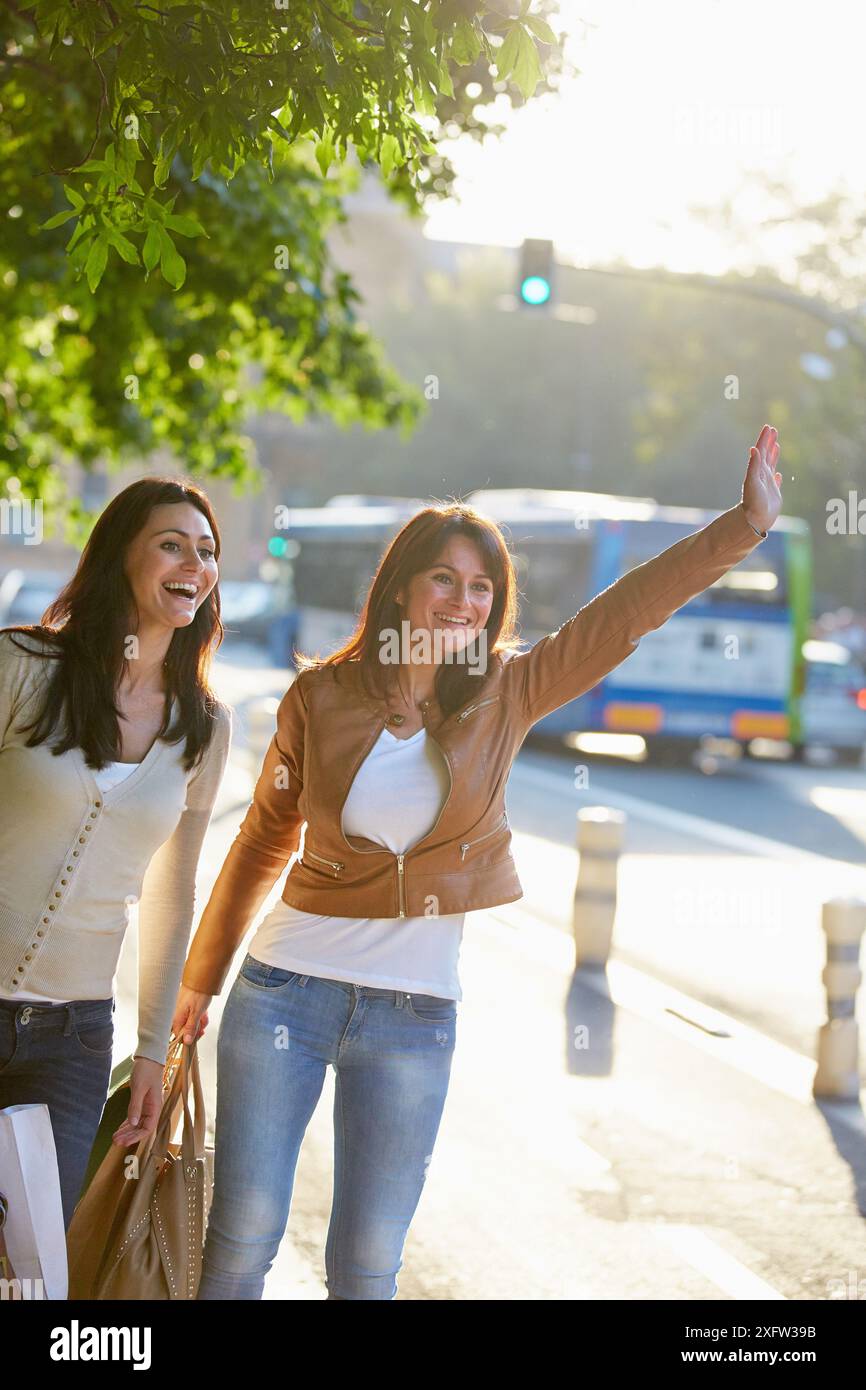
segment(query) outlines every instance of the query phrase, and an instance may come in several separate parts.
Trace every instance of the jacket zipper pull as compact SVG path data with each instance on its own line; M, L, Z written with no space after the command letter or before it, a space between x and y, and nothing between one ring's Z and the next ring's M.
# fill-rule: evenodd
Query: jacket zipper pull
M398 879L399 903L399 918L405 918L406 914L405 910L404 887L404 854L397 855Z
M467 852L470 846L469 842L460 844L461 861L464 861Z

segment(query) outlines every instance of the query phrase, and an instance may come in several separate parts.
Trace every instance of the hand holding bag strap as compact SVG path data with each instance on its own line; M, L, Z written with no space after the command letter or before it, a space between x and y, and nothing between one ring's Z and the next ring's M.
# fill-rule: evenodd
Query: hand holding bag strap
M170 1138L175 1128L180 1107L184 1108L184 1120L181 1144L184 1164L189 1167L197 1157L204 1158L205 1140L205 1109L196 1042L189 1045L180 1043L180 1064L174 1073L170 1090L164 1101L158 1124L154 1133L141 1142L152 1141L140 1156L145 1162L152 1157L159 1166L168 1155ZM194 1123L188 1105L190 1071L192 1075L195 1109Z
M143 1137L139 1144L137 1157L140 1165L154 1157L158 1166L167 1156L170 1135L173 1131L182 1097L183 1079L183 1065L177 1065L178 1053L182 1064L184 1045L180 1039L173 1049L166 1063L164 1078L170 1077L169 1089L164 1095L163 1105L157 1125L153 1133Z

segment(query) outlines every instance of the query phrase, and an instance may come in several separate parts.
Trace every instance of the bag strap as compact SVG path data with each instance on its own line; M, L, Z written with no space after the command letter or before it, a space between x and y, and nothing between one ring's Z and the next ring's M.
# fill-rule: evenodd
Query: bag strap
M159 1163L167 1156L169 1138L175 1127L180 1105L185 1111L181 1146L185 1165L192 1165L196 1157L204 1158L205 1130L205 1108L196 1041L189 1045L180 1043L180 1065L174 1073L168 1094L165 1098L157 1126L143 1154L145 1160L154 1157ZM195 1114L194 1122L190 1111L188 1101L190 1073L192 1077Z
M184 1164L187 1168L191 1167L196 1159L204 1157L205 1125L205 1113L203 1092L196 1042L184 1048L182 1067L183 1073L181 1091L184 1113L184 1122L182 1136L182 1151ZM191 1118L188 1099L190 1072L192 1076L195 1113L195 1121Z
M184 1046L182 1038L176 1040L170 1048L163 1074L163 1104L155 1130L140 1141L138 1155L140 1161L147 1161L152 1157L160 1161L167 1155L169 1136L172 1131L180 1099L180 1090L182 1083L182 1050Z

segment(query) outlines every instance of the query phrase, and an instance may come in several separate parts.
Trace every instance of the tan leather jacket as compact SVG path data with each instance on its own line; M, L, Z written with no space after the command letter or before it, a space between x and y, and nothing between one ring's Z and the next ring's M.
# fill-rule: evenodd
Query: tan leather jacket
M211 995L220 992L240 940L299 844L305 822L304 850L287 875L282 897L288 905L322 915L393 918L446 915L510 902L522 897L505 809L505 786L514 759L530 727L559 706L583 694L632 653L642 635L662 625L688 599L708 588L762 541L739 504L610 585L557 630L523 653L491 655L476 697L445 718L434 697L423 710L424 724L445 755L451 778L449 794L434 827L404 854L396 855L370 839L344 836L340 815L355 774L385 727L388 707L362 690L357 661L301 672L284 697L277 712L277 726L249 807L214 887L189 952L182 983Z

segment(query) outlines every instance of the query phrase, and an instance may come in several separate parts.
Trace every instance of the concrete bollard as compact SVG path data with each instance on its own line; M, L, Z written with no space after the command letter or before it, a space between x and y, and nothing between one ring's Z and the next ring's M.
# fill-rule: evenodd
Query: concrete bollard
M257 780L270 742L276 731L276 716L280 701L273 697L255 699L249 703L246 720L248 757L253 779Z
M858 1024L856 1018L856 994L862 978L859 962L861 940L866 924L866 902L860 899L831 899L822 905L822 927L827 937L827 963L821 975L827 992L827 1022L819 1028L817 1044L817 1065L812 1090L815 1097L857 1100L860 1093Z
M573 931L575 946L575 967L605 965L609 956L616 912L618 860L622 845L626 818L624 812L601 806L582 808L577 815L577 846L579 853L579 865L573 905Z

